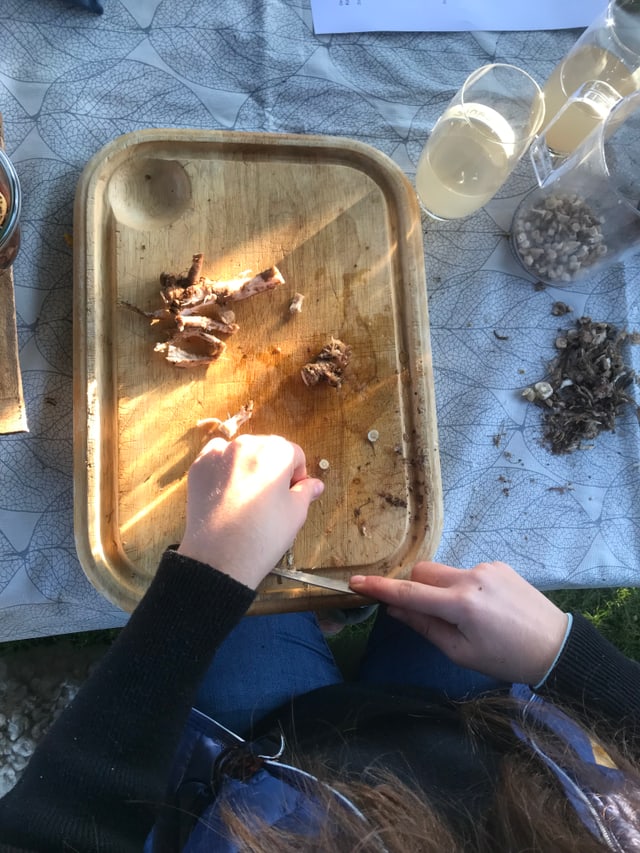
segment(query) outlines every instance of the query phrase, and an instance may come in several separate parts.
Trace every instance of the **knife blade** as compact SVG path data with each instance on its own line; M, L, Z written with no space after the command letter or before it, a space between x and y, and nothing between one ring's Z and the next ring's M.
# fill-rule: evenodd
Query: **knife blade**
M336 579L329 578L324 576L298 570L279 567L272 568L272 573L285 578L299 581L300 583L304 583L348 594L357 594L349 586L346 582Z

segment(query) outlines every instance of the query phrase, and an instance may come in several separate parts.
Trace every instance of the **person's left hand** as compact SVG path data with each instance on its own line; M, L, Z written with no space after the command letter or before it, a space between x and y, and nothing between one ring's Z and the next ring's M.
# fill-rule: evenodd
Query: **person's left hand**
M350 585L358 593L389 604L389 614L410 626L439 648L455 663L507 682L520 682L535 685L544 678L563 642L569 618L543 594L528 583L510 566L502 562L482 563L469 570L456 568L433 562L420 562L413 567L410 580L392 579L378 576L351 577Z
M177 551L214 567L250 587L254 590L292 544L298 531L306 519L309 505L322 494L324 485L319 479L308 477L304 452L299 446L277 435L260 436L243 435L230 442L215 437L205 446L190 468L188 478L186 531Z

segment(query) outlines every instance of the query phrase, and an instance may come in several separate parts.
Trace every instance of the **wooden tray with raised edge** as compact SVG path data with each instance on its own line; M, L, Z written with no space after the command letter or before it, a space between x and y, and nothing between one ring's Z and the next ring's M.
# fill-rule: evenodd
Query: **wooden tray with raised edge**
M319 475L318 460L329 460L324 496L314 504L293 548L294 567L346 580L353 572L404 576L417 559L433 556L441 535L442 503L421 226L415 194L405 176L389 158L367 145L335 137L164 129L137 132L115 139L87 164L77 187L74 221L74 425L75 534L80 561L90 581L110 600L130 612L147 589L165 546L180 540L184 527L187 471L205 438L195 422L204 417L224 418L252 398L256 412L242 432L283 434L304 448L310 473ZM223 358L206 368L176 369L154 350L160 332L121 302L149 311L161 307L159 273L185 271L193 253L204 252L204 273L217 280L278 265L287 284L233 306L240 331L230 338ZM363 603L361 599L268 576L251 611L261 613ZM333 336L353 346L353 356L341 388L304 386L299 370ZM305 295L302 313L292 316L287 308L295 291ZM376 429L380 438L372 444L366 436Z

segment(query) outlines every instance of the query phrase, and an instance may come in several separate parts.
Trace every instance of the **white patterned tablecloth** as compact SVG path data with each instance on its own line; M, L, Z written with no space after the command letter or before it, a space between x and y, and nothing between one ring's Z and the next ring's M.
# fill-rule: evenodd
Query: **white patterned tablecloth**
M387 153L411 178L428 129L469 72L488 61L516 62L541 82L577 37L577 32L314 35L308 0L105 0L104 16L69 9L63 0L2 0L0 15L0 110L4 116L7 148L17 168L24 189L23 246L15 267L20 355L30 433L0 436L0 640L119 626L127 616L101 597L86 579L75 552L73 526L72 419L72 207L76 183L85 162L115 136L141 128L166 126L331 134L359 139ZM556 457L541 445L540 412L521 398L520 388L543 376L561 319L551 315L553 301L563 299L579 314L633 328L640 326L640 263L621 265L582 285L539 291L513 261L505 237L518 198L534 181L525 162L501 194L476 216L452 224L423 223L444 497L444 528L437 559L465 567L484 559L506 559L538 587L634 585L640 582L639 428L630 406L614 434L601 435L592 450Z

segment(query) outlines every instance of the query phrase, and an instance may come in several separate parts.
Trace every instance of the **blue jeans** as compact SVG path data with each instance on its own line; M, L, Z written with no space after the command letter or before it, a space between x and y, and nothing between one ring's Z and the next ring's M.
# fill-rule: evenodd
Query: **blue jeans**
M317 688L343 682L343 678L313 612L302 612L263 616L245 617L220 646L200 687L194 706L241 735L268 713L296 696ZM380 606L356 679L365 683L421 686L436 689L453 699L469 697L503 686L501 682L454 664L432 644L404 624L388 616L384 607Z

